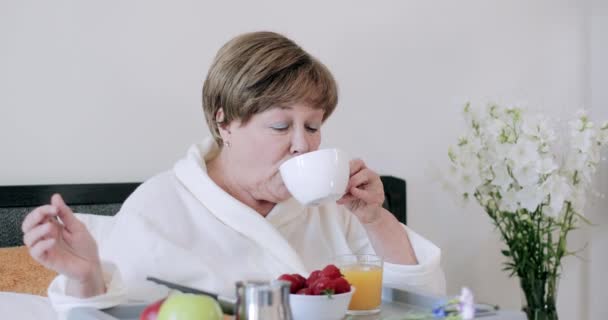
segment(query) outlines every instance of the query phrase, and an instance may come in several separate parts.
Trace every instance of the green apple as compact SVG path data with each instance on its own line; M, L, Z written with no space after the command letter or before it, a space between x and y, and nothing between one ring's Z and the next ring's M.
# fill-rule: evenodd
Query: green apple
M182 293L169 296L166 301L162 304L157 320L223 320L223 315L221 309L217 301L210 297L202 295L188 294L180 294Z

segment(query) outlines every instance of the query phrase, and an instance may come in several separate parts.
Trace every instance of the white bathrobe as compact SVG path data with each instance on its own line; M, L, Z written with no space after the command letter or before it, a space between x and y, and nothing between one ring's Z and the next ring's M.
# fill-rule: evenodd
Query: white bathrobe
M265 218L218 187L207 175L205 161L217 155L218 147L211 138L202 143L192 146L184 159L177 162L173 169L153 177L140 186L126 201L119 212L112 220L113 227L97 237L108 293L91 298L81 299L65 295L67 278L59 275L50 285L48 293L54 308L61 314L75 306L88 306L104 308L123 303L138 301L151 301L167 294L168 289L145 280L147 275L228 296L234 296L235 281L250 279L273 279L284 273L298 273L305 275L332 262L332 257L343 253L375 253L364 229L355 216L344 207L333 203L317 207L303 207L293 199L277 204ZM445 294L445 280L440 265L440 249L405 226L419 263L419 265L384 264L384 286L435 294Z

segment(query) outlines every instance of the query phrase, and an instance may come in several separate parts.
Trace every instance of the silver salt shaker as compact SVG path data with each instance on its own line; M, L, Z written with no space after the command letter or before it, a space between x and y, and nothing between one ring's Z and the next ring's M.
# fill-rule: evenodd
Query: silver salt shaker
M236 283L236 292L237 298L235 312L236 316L236 320L293 320L289 301L290 285L288 282L276 280L270 281L240 281Z

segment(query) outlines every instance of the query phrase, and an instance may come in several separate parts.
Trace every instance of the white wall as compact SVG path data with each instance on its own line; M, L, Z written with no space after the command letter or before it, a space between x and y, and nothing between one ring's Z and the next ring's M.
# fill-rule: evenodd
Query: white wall
M605 159L608 155L608 150L602 153L604 159L597 175L597 189L604 194L604 198L597 198L593 201L590 212L590 218L597 226L589 228L590 234L588 255L589 261L589 299L588 303L589 319L608 319L608 310L606 306L606 297L605 292L608 287L608 169L608 163ZM590 65L590 101L592 116L598 119L608 119L608 1L602 0L590 0L590 38Z
M523 101L557 117L584 106L588 92L586 7L575 0L515 1L326 1L286 2L277 0L256 2L180 1L35 1L3 0L0 6L0 185L125 181L141 180L169 167L189 146L207 134L200 105L200 87L215 51L229 38L241 32L268 29L285 33L327 64L334 73L341 88L339 108L324 129L324 144L339 146L361 157L379 172L404 177L408 180L409 224L442 247L450 292L457 292L460 286L470 286L481 301L494 302L508 308L519 308L521 300L517 283L501 272L498 237L484 213L477 207L462 208L454 206L451 195L441 189L436 180L436 171L447 166L447 147L454 143L461 127L459 104L470 98L476 100ZM585 314L580 297L585 289L580 262L568 262L560 290L560 307L563 319L581 319Z

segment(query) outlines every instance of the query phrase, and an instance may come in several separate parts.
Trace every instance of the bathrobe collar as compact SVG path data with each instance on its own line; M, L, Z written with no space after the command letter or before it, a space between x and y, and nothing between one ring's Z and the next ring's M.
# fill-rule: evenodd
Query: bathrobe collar
M299 256L296 252L276 227L296 217L306 209L292 198L276 205L265 218L248 206L233 197L217 185L207 174L206 162L219 154L219 149L213 138L207 138L204 142L191 146L187 153L186 157L176 163L174 170L177 178L184 186L190 192L214 215L225 224L244 236L255 242L282 263L286 265L295 272L306 274L306 270Z

